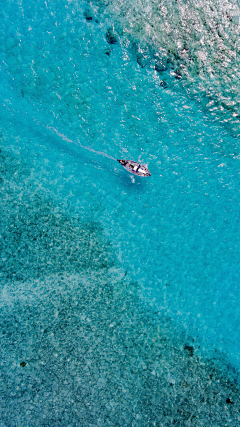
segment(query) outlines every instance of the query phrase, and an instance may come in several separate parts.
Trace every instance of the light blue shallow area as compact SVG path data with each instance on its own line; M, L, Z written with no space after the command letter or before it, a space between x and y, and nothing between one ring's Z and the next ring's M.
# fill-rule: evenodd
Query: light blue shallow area
M1 109L2 144L7 153L19 156L31 173L35 193L43 194L62 206L70 217L88 221L97 221L116 254L117 266L107 266L115 281L124 279L138 283L138 296L146 307L150 307L165 317L171 317L193 344L195 355L211 358L215 350L238 370L240 366L240 335L239 210L239 142L224 128L217 125L173 82L172 86L162 89L159 75L152 69L143 69L133 59L127 49L118 44L109 46L105 37L109 22L99 23L86 21L83 13L85 5L34 5L35 15L30 7L20 16L21 7L13 4L9 10L6 6L5 30L12 34L3 50L0 93ZM132 159L147 164L152 176L145 179L131 176L116 162L116 158ZM135 424L125 421L125 425L145 425L140 423ZM45 282L36 286L48 288ZM106 425L93 421L93 425ZM40 55L45 51L47 59ZM13 24L6 30L9 21Z

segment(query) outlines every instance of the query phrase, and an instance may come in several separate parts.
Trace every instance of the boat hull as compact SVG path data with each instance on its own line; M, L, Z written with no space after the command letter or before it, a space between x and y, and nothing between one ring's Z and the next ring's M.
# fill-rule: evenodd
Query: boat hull
M143 177L151 176L151 174L147 168L139 163L134 161L128 160L117 160L127 171L135 175Z

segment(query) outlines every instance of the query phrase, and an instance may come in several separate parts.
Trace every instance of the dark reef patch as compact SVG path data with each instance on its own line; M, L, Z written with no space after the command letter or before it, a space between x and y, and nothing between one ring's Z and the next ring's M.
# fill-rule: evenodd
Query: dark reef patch
M125 426L152 427L156 425L167 427L174 425L185 426L191 418L191 426L238 426L240 397L237 384L212 362L206 361L194 355L190 358L185 351L173 321L152 314L143 307L136 290L124 281L110 281L106 270L100 274L52 276L25 283L15 282L5 286L5 303L1 310L0 320L11 333L2 338L2 353L4 360L2 375L4 387L2 404L3 422L10 426L10 421L19 417L19 425L75 425L91 426L96 424L103 426ZM19 370L19 360L27 360L28 368ZM62 423L56 424L60 416Z
M98 224L92 221L87 222L82 219L70 219L59 206L55 206L53 202L37 192L31 192L31 188L23 185L27 174L27 170L18 158L8 155L2 157L0 168L0 174L5 178L6 184L1 187L0 201L1 211L1 218L0 231L2 243L0 265L0 274L7 279L23 280L37 278L47 274L66 272L76 273L88 269L92 271L109 268L114 264L114 258L109 243L104 239L101 228ZM18 186L22 181L22 187L20 192ZM12 181L9 186L9 179Z

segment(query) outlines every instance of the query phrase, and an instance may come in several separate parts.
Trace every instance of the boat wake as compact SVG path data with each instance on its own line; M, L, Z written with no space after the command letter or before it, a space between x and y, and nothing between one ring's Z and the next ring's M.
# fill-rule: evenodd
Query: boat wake
M72 143L86 150L94 153L100 156L102 156L108 158L112 160L117 161L117 159L103 152L95 150L92 148L88 146L83 145L78 141L74 141L70 139L63 134L61 133L55 128L47 125L47 129L54 132L61 138L65 141Z

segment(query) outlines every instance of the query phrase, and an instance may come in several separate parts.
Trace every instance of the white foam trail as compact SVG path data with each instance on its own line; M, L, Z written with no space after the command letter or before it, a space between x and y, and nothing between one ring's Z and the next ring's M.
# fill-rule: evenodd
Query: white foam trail
M56 134L64 140L68 142L73 143L78 146L84 149L92 152L98 155L100 155L108 158L115 161L116 159L109 155L103 152L97 151L90 147L82 145L79 141L74 141L70 139L53 127L47 126L48 129L55 132Z

